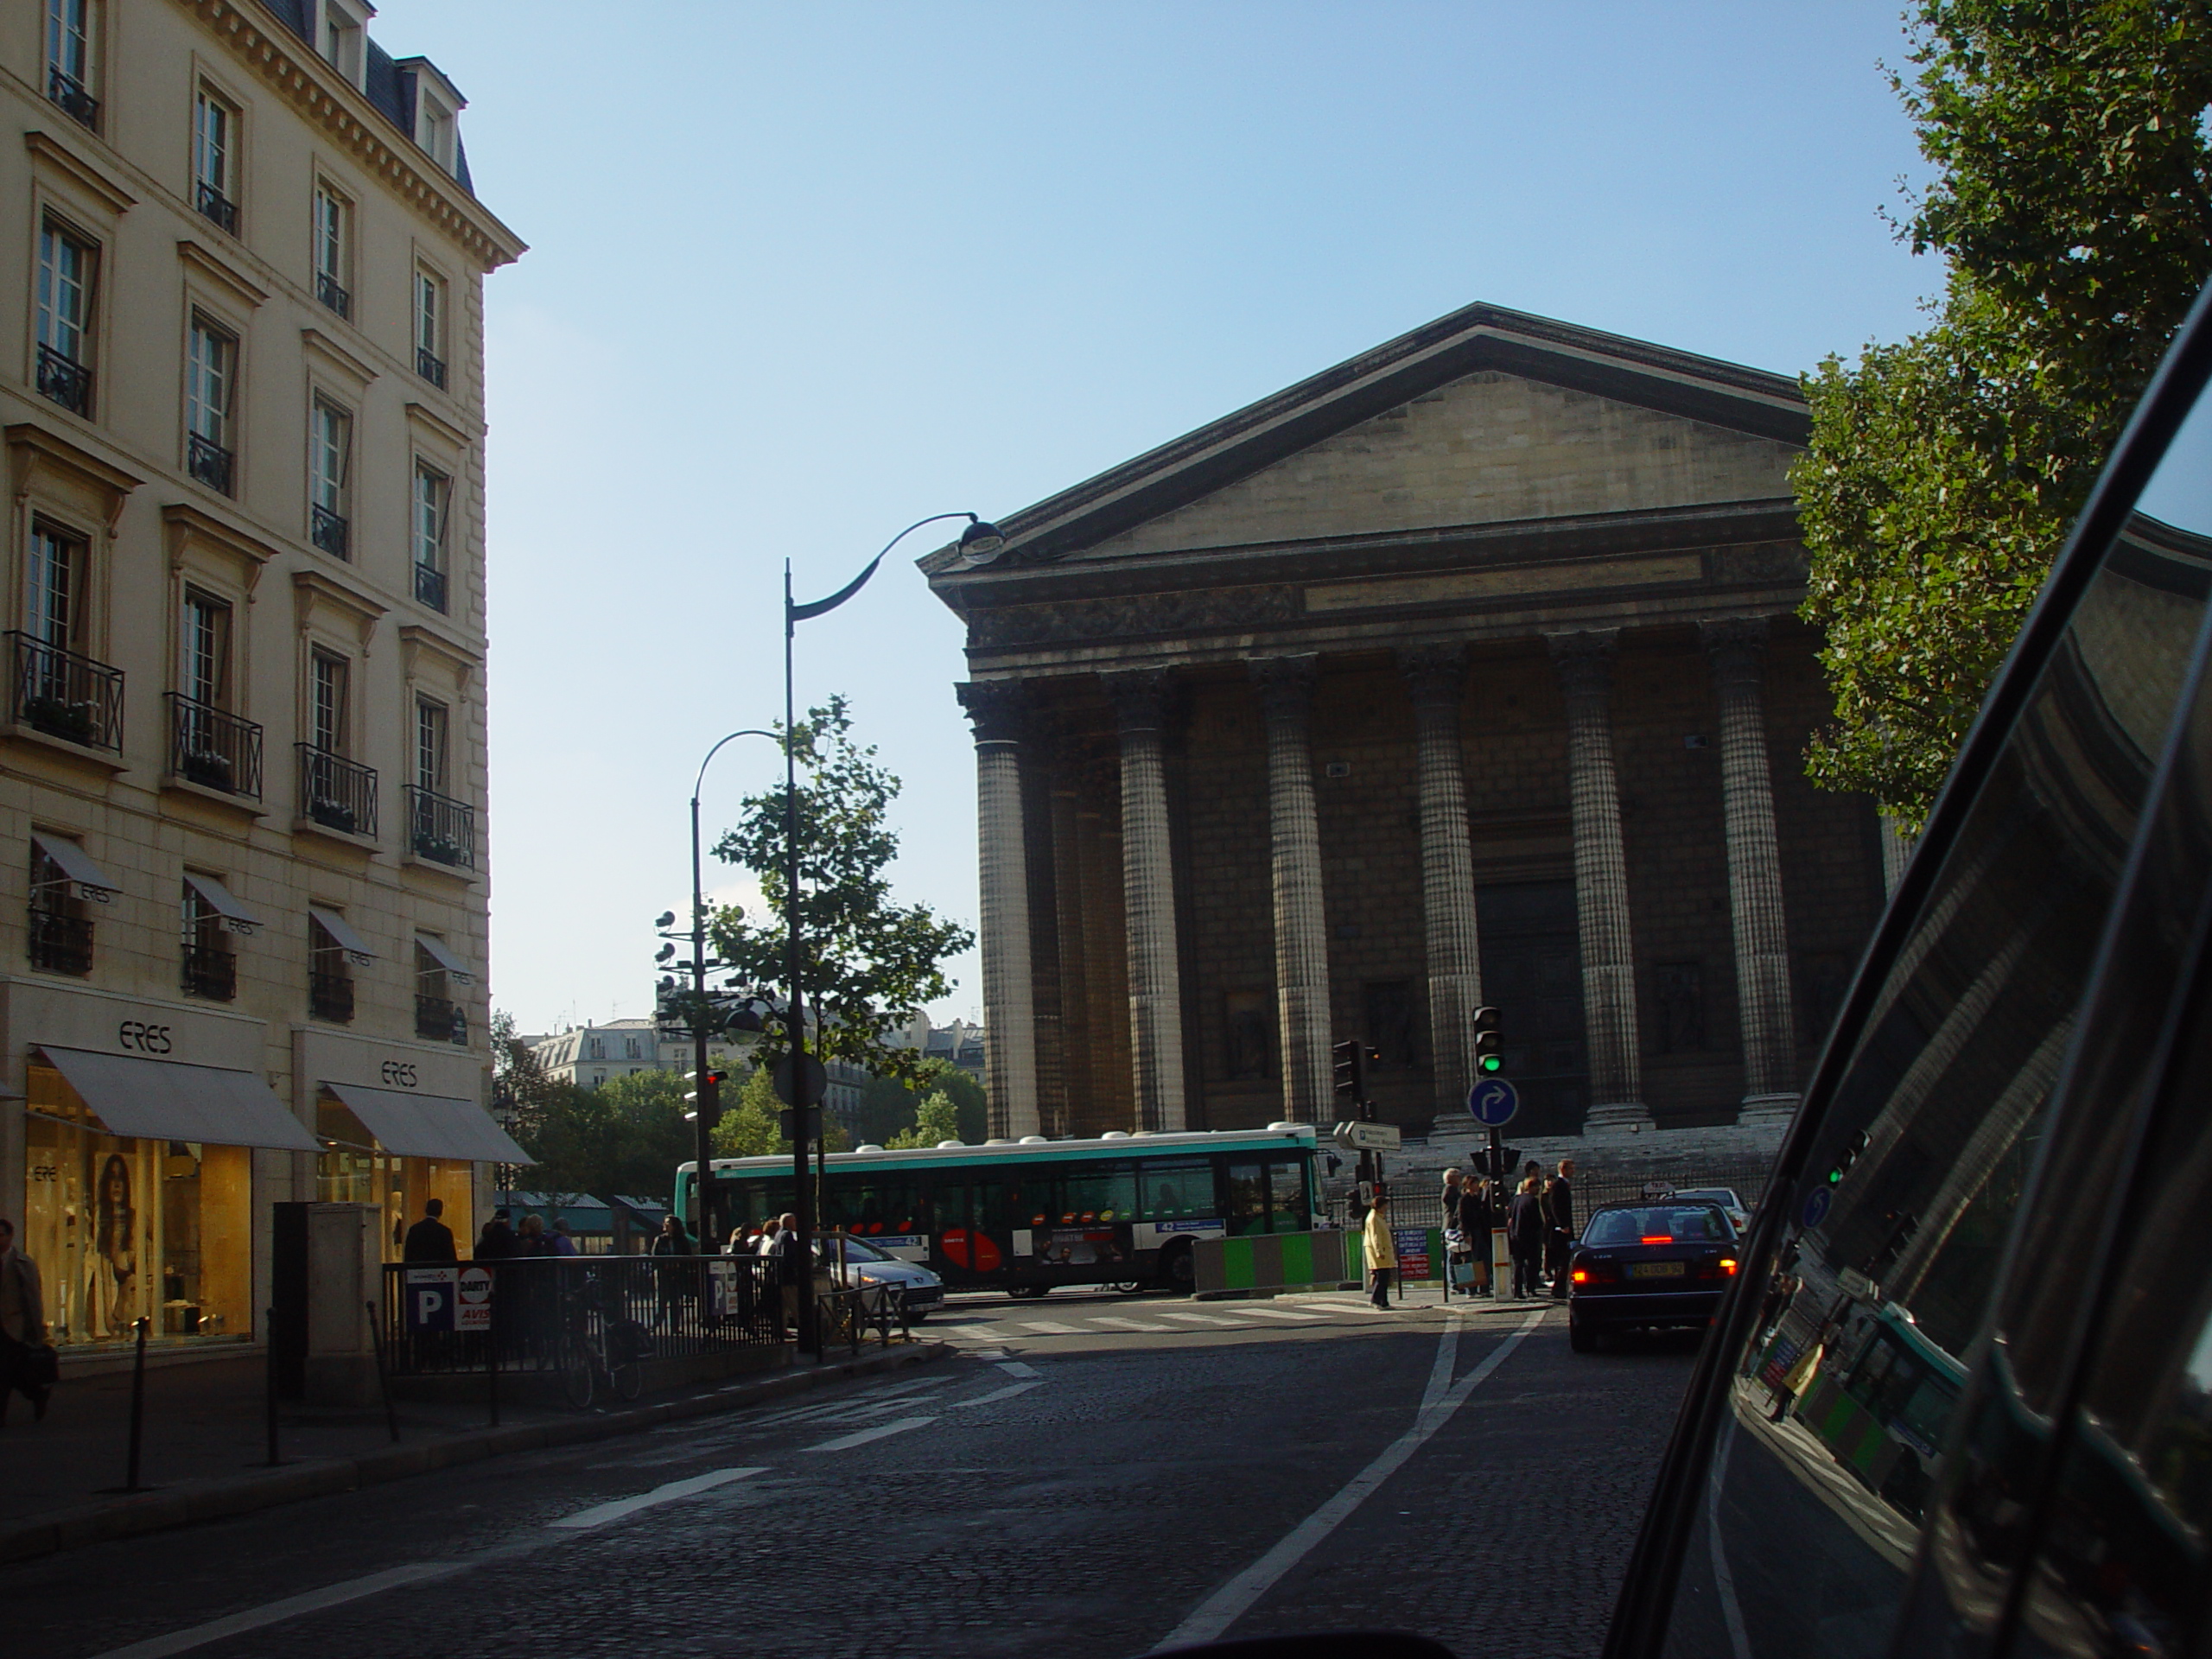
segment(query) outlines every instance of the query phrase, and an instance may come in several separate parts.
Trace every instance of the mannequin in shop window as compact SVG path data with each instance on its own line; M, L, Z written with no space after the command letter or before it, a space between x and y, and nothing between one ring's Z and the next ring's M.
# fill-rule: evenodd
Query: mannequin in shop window
M87 1301L108 1334L120 1334L130 1329L136 1271L136 1217L131 1200L131 1185L128 1163L120 1154L110 1154L103 1166L98 1190L94 1257L92 1265L93 1281Z

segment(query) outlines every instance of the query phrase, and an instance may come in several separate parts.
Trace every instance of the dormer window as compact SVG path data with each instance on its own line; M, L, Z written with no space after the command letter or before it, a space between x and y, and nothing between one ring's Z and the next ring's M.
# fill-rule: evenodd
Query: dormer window
M412 58L399 61L396 66L402 74L411 78L414 88L414 140L442 169L456 177L460 176L457 123L466 100L428 58Z
M417 143L442 168L452 172L456 118L434 95L425 92L419 97L417 116Z
M372 9L348 0L320 0L321 21L319 50L350 84L358 88L363 87L365 59L366 21Z

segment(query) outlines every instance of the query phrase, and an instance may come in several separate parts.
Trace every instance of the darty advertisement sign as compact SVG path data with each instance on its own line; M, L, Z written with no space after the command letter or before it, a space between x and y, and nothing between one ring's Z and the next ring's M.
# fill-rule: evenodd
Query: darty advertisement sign
M487 1332L491 1326L493 1275L488 1268L474 1265L463 1267L410 1268L405 1271L404 1302L406 1328L410 1332Z

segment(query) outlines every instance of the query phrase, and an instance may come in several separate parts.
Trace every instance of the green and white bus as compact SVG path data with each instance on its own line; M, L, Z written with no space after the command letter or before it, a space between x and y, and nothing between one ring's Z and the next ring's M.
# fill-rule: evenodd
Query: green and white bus
M1192 1244L1199 1238L1308 1231L1318 1215L1315 1127L1278 1122L1263 1130L1109 1133L1096 1139L941 1143L934 1148L890 1151L871 1147L827 1156L818 1229L842 1231L938 1272L950 1288L1001 1288L1016 1296L1039 1296L1056 1285L1102 1284L1187 1289L1192 1281ZM708 1208L709 1241L795 1208L790 1157L714 1160ZM673 1204L688 1227L696 1213L696 1162L685 1162L678 1169Z

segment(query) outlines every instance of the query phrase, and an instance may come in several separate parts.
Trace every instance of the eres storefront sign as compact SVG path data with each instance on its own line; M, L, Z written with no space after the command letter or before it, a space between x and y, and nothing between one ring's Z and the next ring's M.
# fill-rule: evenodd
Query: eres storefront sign
M171 1025L150 1023L136 1020L124 1020L117 1027L117 1046L124 1052L149 1055L168 1055L175 1048Z

